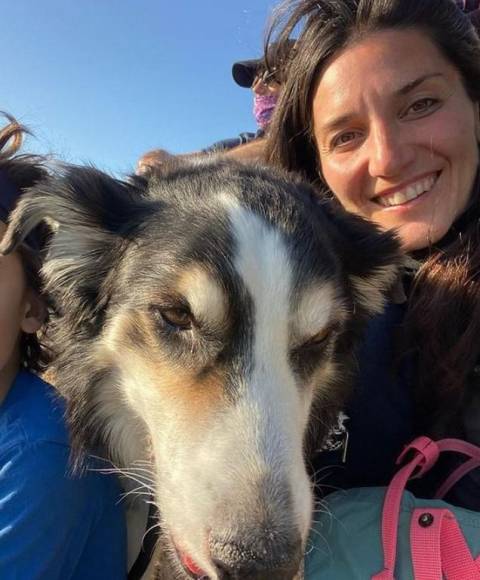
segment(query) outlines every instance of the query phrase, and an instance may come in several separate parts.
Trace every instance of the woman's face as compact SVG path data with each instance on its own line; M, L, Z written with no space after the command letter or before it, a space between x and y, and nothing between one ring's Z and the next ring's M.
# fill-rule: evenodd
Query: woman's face
M372 220L385 229L396 229L406 251L423 248L441 239L466 206L476 173L478 162L479 117L478 106L467 96L460 74L423 32L413 30L387 30L370 35L347 48L332 60L318 80L313 101L313 126L321 170L325 180L343 206L349 211Z
M279 93L281 86L279 83L272 79L268 80L268 76L264 73L256 76L251 87L254 94L259 95L275 95Z

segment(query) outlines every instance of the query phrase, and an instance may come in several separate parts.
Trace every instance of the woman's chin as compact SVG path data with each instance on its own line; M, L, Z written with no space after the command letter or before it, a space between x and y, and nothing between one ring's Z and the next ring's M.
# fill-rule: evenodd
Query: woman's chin
M409 253L428 248L440 241L445 236L448 231L450 226L435 225L423 223L414 223L401 226L397 228L393 228L396 232L400 240L403 251Z

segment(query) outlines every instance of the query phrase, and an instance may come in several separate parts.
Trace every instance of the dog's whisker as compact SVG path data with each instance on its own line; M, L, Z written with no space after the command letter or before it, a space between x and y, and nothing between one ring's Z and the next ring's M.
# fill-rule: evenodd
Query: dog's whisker
M324 516L329 516L331 515L331 511L328 509L317 509L319 510L314 510L312 513L313 516L317 515Z
M153 468L149 468L145 466L139 466L135 464L129 467L133 470L141 471L150 475L153 477L155 477L155 470L154 472Z
M129 490L123 493L122 496L125 498L130 495L144 495L150 497L152 496L152 493L150 489L144 486L139 486L139 487Z
M307 541L306 547L305 550L305 556L309 556L316 548L313 543L310 542L312 541Z
M156 523L149 527L145 532L142 538L142 543L143 543L148 534L154 530L158 528L159 529L161 529L161 524L158 522L156 522Z
M314 535L321 540L322 544L322 545L326 547L324 549L319 545L317 543L313 543L310 536L309 542L312 542L312 546L313 548L322 552L325 553L325 549L328 556L331 557L333 552L332 551L330 546L327 540L324 535L319 532L314 528L310 528L310 533L314 532L313 533Z
M154 485L155 483L155 478L151 477L147 477L146 474L140 473L139 473L135 470L127 470L121 469L123 470L117 470L114 472L125 476L126 477L131 477L129 478L135 477L146 484Z
M305 552L304 556L308 556L313 552L317 551L315 552L325 553L324 549L317 545L310 538L307 540ZM331 553L331 552L327 550L327 553ZM327 545L328 547L328 542Z
M122 476L131 481L133 481L149 490L153 493L154 489L152 485L154 482L145 481L138 476L135 472L131 473L125 470L118 468L116 468L108 471L98 470L107 474L116 474Z

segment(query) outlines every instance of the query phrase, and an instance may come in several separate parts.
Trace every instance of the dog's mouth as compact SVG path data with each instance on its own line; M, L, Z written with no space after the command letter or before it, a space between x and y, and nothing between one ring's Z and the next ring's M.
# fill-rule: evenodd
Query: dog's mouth
M196 563L193 558L183 551L176 547L177 556L186 574L191 578L195 580L209 580L208 576Z

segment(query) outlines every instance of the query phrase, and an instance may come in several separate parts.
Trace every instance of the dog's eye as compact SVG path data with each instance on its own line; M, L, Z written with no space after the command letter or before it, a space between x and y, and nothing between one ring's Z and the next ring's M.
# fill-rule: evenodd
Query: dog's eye
M303 343L302 347L314 347L323 345L330 338L333 333L335 329L335 325L332 324L326 327Z
M193 316L189 310L190 309L179 307L173 307L171 308L155 308L155 315L159 318L166 324L176 330L182 331L191 329L193 324Z
M187 310L182 308L172 308L170 309L166 309L161 312L162 317L166 323L181 330L187 330L191 329L192 325L192 317L191 313Z

